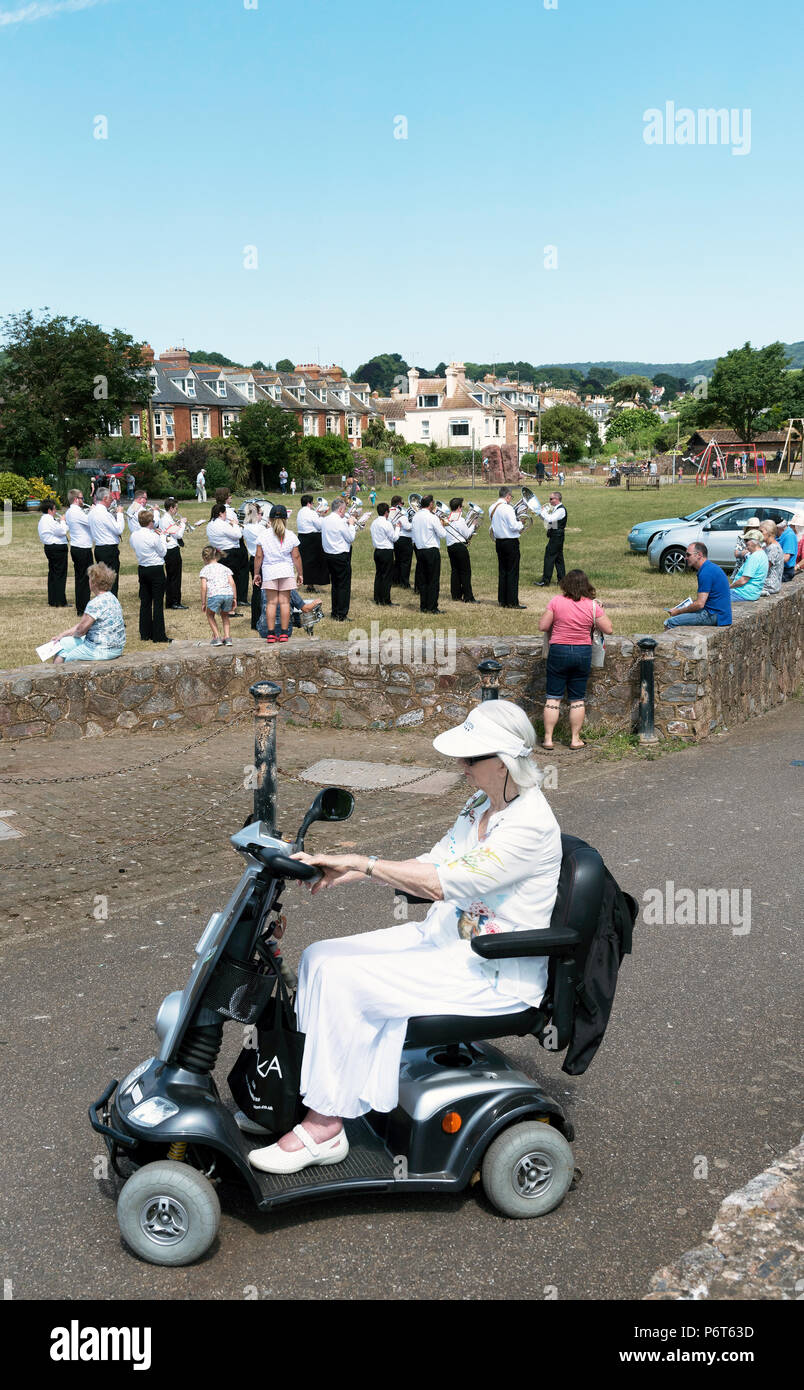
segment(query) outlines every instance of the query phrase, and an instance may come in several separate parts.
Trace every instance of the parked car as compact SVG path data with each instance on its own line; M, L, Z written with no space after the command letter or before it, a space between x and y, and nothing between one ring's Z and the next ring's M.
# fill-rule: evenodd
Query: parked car
M710 502L704 507L688 515L640 522L633 526L627 537L628 544L632 552L645 554L654 538L659 532L673 527L702 520L713 514L722 507L739 503L742 499L738 497L721 497Z
M750 517L777 522L783 517L789 522L794 512L804 509L804 499L789 497L742 497L737 505L724 508L704 520L671 527L655 536L648 550L650 567L669 574L683 572L686 568L686 548L692 541L701 541L707 545L709 559L728 572L736 566L735 548Z

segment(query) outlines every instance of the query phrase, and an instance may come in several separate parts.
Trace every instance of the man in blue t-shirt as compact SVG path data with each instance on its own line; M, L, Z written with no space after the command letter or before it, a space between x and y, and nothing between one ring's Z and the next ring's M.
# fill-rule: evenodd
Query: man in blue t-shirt
M782 582L788 582L792 579L795 572L798 538L786 518L782 518L777 524L777 534L776 538L784 553L785 558L782 576Z
M706 545L700 542L693 542L686 548L686 567L697 572L698 580L698 592L695 600L684 608L678 607L668 610L670 615L665 622L665 629L683 625L702 625L729 626L732 622L731 597L728 581L723 571L716 565L708 560L708 551Z

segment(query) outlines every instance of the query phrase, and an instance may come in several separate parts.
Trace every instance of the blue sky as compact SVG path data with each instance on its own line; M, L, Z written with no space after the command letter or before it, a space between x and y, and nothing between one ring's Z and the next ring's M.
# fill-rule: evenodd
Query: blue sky
M244 360L339 361L350 370L375 352L392 351L430 367L440 359L557 361L595 359L692 360L743 343L803 339L801 255L804 201L800 178L802 5L793 0L528 0L377 3L252 0L0 0L0 81L4 214L0 221L1 313L39 306L121 328L161 349L181 341ZM750 153L734 154L730 144L645 144L644 112L680 108L750 111ZM98 116L108 121L108 139L94 139ZM244 267L247 247L256 247L257 268Z

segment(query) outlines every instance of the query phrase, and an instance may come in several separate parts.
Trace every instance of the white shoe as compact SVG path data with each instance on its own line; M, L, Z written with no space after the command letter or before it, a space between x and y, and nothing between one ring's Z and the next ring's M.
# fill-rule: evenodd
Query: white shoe
M303 1147L300 1151L289 1152L284 1150L276 1143L262 1149L252 1151L249 1155L249 1161L252 1166L264 1172L277 1174L297 1172L311 1165L327 1165L342 1162L349 1154L349 1145L344 1128L332 1139L317 1144L301 1124L294 1127L292 1132L301 1140Z
M248 1117L241 1109L234 1112L234 1120L242 1132L258 1135L263 1135L272 1134L274 1131L269 1128L262 1125Z

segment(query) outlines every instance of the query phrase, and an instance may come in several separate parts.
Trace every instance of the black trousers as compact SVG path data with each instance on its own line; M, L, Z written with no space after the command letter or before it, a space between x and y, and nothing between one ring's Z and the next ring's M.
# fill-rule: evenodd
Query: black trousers
M338 621L345 620L348 616L351 597L351 552L346 552L335 554L326 554L331 584L331 617Z
M447 552L450 560L451 576L451 598L456 601L474 601L471 579L471 563L468 546L465 542L457 542L447 546Z
M165 569L161 566L138 566L139 590L140 597L139 632L141 640L146 641L163 642L167 641L164 619L164 602L166 586Z
M410 588L410 574L413 556L413 542L410 536L402 536L396 542L394 548L394 561L392 583L405 588Z
M71 547L70 551L74 568L75 590L75 602L77 614L82 617L90 597L90 592L87 571L93 562L93 548Z
M518 591L520 560L520 541L516 538L505 538L495 540L498 562L498 605L505 608L518 607L519 602Z
M183 565L181 551L178 545L175 549L167 549L165 560L166 582L165 602L167 607L171 608L181 604L182 572Z
M422 612L435 613L438 609L441 560L440 548L435 546L424 548L416 548L417 562L417 575L419 579L420 607Z
M250 564L250 558L244 548L242 555L240 546L222 551L220 563L230 569L235 581L237 600L238 606L247 602L248 598L248 579Z
M375 577L373 597L375 604L382 606L391 606L391 588L394 559L394 552L392 548L384 549L374 548Z
M44 545L44 552L48 562L48 578L47 583L48 605L54 607L68 607L66 596L66 587L68 563L68 545Z
M95 563L103 563L115 572L115 580L111 592L117 598L119 586L120 554L119 545L95 545Z
M543 582L548 585L552 579L554 565L557 579L561 579L566 575L563 552L564 540L564 530L553 530L548 532L548 537L544 555L543 570Z

